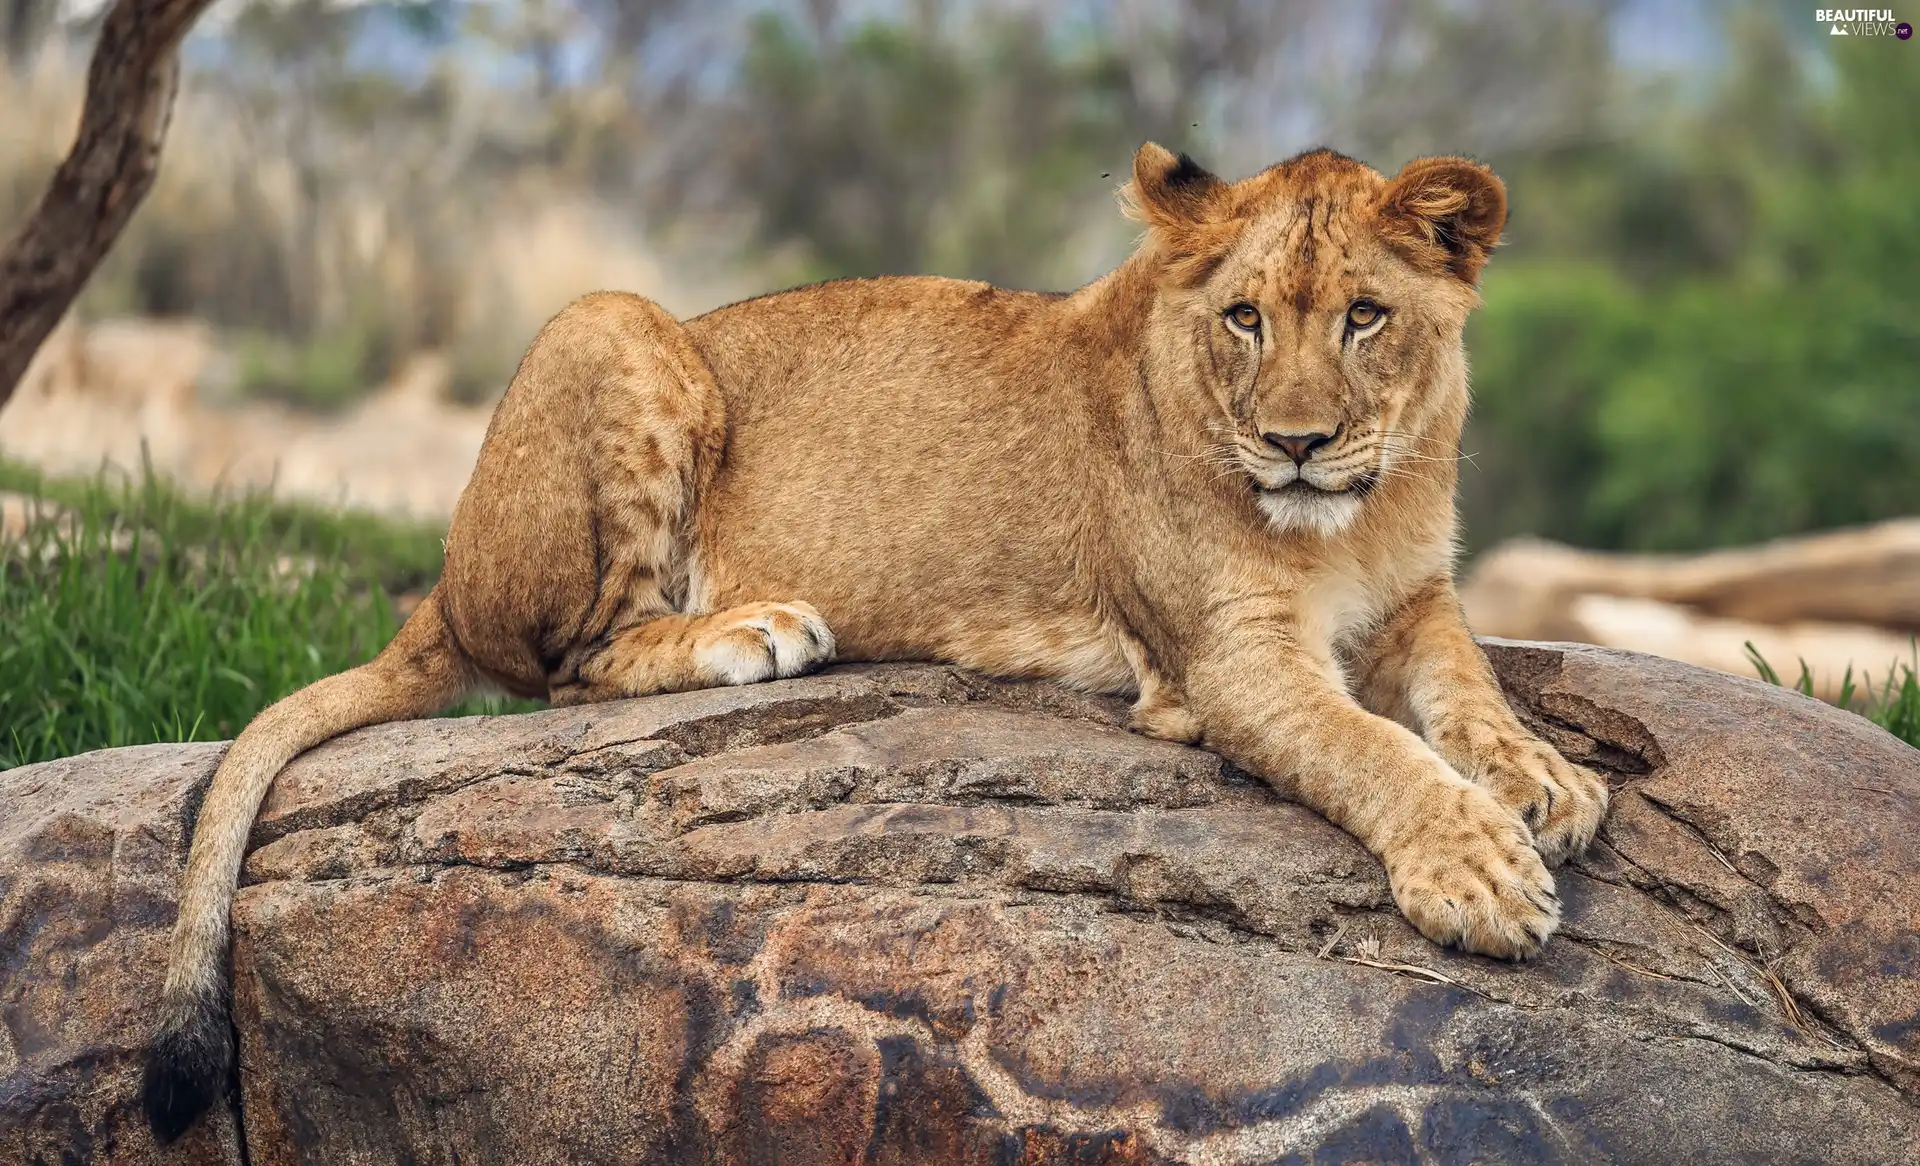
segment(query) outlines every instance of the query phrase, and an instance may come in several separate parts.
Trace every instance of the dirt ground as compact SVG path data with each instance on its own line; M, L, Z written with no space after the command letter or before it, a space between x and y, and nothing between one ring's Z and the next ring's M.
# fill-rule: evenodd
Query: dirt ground
M0 414L0 454L58 474L89 474L101 468L138 474L144 453L158 473L194 490L272 486L278 496L420 519L446 519L470 472L485 431L491 407L467 407L444 400L445 364L432 354L412 358L390 382L339 415L321 416L266 402L222 403L216 388L229 372L209 328L194 322L115 320L88 326L67 323L46 343L17 393Z

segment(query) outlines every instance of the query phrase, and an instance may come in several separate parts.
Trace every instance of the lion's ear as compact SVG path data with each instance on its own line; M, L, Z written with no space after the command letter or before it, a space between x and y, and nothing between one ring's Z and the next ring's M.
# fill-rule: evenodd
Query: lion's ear
M1471 286L1475 284L1491 250L1497 245L1505 222L1507 206L1504 184L1488 167L1464 158L1441 157L1412 160L1387 184L1379 210L1382 231L1416 261L1453 274Z
M1205 169L1184 153L1176 155L1156 143L1146 142L1136 153L1133 164L1133 179L1127 192L1130 216L1151 226L1172 229L1215 222L1225 217L1228 187L1224 181Z

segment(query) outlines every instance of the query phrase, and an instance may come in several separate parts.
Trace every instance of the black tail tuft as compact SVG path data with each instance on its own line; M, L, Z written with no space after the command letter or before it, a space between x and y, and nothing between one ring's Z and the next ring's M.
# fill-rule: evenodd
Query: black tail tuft
M153 1134L163 1147L179 1138L229 1088L232 1063L231 1027L224 1007L210 1001L197 1005L192 1019L184 1024L167 1026L157 1035L151 1047L142 1082L142 1107Z

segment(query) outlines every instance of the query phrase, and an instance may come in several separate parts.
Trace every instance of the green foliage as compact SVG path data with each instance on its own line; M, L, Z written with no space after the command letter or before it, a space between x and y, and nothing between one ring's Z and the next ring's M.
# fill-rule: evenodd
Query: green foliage
M238 337L234 344L238 366L238 391L245 396L277 400L318 412L342 410L360 399L370 386L381 384L393 369L392 336L375 326L341 329L304 342L292 341L257 333Z
M440 567L439 531L280 504L261 494L190 502L148 475L139 482L51 482L19 467L0 462L0 488L28 493L49 507L21 540L0 547L0 769L113 745L230 738L262 707L323 676L362 663L382 647L398 625L389 595L430 586ZM463 706L461 713L532 705L483 700Z
M1469 529L1477 546L1523 530L1597 548L1676 549L1731 544L1910 513L1920 493L1920 197L1920 76L1891 41L1834 46L1835 80L1827 89L1777 70L1759 98L1750 71L1735 70L1722 97L1666 138L1608 148L1586 159L1523 163L1510 174L1518 196L1546 207L1516 219L1512 262L1496 262L1484 288L1486 307L1470 328L1477 401L1468 447L1484 471L1463 480ZM1780 46L1755 34L1747 50L1751 67ZM1544 229L1537 219L1554 210L1585 219Z
M1846 670L1833 704L1859 714L1908 744L1920 747L1920 642L1916 642L1913 662L1890 664L1882 684L1876 689L1870 674L1863 673L1863 680L1856 682L1851 664ZM1780 675L1749 640L1743 647L1761 680L1777 686L1785 686ZM1810 668L1802 658L1799 674L1791 688L1811 698L1815 692L1815 682Z

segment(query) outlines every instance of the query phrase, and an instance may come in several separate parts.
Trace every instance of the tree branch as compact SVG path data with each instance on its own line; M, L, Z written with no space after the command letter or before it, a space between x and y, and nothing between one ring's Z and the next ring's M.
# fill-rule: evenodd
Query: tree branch
M104 21L91 60L80 127L72 149L54 175L39 205L0 255L0 407L10 397L38 348L62 317L152 186L178 81L180 42L211 0L117 0Z

